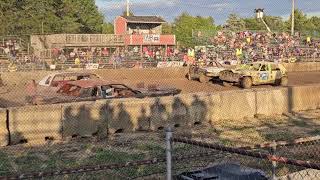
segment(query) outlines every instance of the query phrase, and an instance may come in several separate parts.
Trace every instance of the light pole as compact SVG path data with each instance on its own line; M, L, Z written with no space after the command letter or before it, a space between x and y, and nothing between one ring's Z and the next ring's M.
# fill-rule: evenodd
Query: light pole
M272 32L268 25L267 24L264 20L263 18L264 16L264 9L258 8L259 9L255 9L255 11L257 19L260 19L263 23L267 29L269 33L270 32L271 33Z
M291 32L292 37L294 35L294 31L295 21L294 23L295 17L295 11L294 13L295 9L295 0L292 0L292 17Z
M126 0L126 15L129 16L130 16L129 9L130 11L129 4L130 3L129 0Z

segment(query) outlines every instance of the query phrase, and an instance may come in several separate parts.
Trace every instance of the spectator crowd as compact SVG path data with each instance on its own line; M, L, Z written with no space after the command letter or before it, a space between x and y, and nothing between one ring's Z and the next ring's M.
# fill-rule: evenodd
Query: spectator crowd
M311 37L306 37L299 34L292 36L285 32L281 33L272 33L244 31L236 33L232 32L219 31L214 37L210 38L210 46L183 47L161 46L141 46L119 47L84 47L63 49L59 48L50 49L39 57L35 56L19 56L22 51L21 43L16 39L10 39L0 42L0 54L7 56L12 62L22 62L26 63L31 62L37 63L47 58L52 60L51 64L73 64L77 65L90 63L107 64L116 64L116 65L130 61L139 61L148 62L171 61L183 61L187 64L192 64L197 61L217 60L226 63L235 63L255 61L261 60L283 62L292 62L298 60L320 58L320 41Z
M276 33L254 32L244 31L242 32L234 33L218 32L216 36L211 39L212 44L214 48L213 52L214 56L220 60L254 61L260 60L273 61L278 61L280 62L292 59L315 58L320 58L320 53L319 49L320 45L320 41L313 39L309 36L310 37L303 37L298 33L294 36L292 36L287 33Z

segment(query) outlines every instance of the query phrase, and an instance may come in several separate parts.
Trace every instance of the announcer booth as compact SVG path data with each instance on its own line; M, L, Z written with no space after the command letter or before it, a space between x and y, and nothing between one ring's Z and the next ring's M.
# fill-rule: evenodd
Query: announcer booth
M167 56L170 51L167 50L173 49L176 43L175 35L162 35L162 25L167 22L161 18L157 16L118 16L115 20L114 25L114 29L115 35L123 35L124 37L125 46L129 52L134 54L142 56L158 51L164 56Z

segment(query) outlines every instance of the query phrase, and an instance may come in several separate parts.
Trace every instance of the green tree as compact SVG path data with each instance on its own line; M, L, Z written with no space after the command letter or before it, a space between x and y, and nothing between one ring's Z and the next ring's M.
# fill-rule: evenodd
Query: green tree
M95 0L22 0L17 1L9 0L0 0L0 18L1 22L0 31L0 35L15 34L15 35L30 34L38 34L43 32L46 33L101 33L102 31L104 18L95 4Z
M69 25L68 29L62 29L62 31L65 31L74 28L73 32L74 31L77 31L81 33L93 33L102 32L103 22L104 17L103 16L98 10L98 8L95 4L95 0L63 0L63 12L62 12L60 17L65 26L67 22L71 23L73 24Z
M103 24L102 33L105 34L114 34L114 27L112 23L105 23Z
M241 31L245 30L246 25L244 20L237 15L235 14L230 14L226 22L226 24L228 28L228 30L235 32Z
M294 14L295 12L294 24L295 22L295 28L294 26L295 31L302 32L304 32L306 29L307 28L306 25L308 19L306 15L300 10L299 9L295 9ZM292 15L290 15L290 17L288 21L286 22L287 30L291 30Z
M173 34L173 26L171 24L167 23L166 23L162 25L162 33L165 34Z
M197 17L192 16L187 13L182 13L181 15L177 17L174 21L173 28L173 32L176 36L178 42L183 46L191 46L200 45L204 42L199 41L200 37L196 37L201 31L201 35L205 34L209 32L214 32L216 31L216 27L214 23L214 21L212 17L205 17L195 16Z
M270 27L271 31L276 32L281 32L286 30L286 28L285 23L284 23L282 18L277 16L264 16L264 19L268 26ZM267 31L265 26L262 21L256 18L244 18L245 25L245 29L248 30L266 31Z
M305 27L308 34L313 36L320 37L320 18L315 16L314 16L310 18L309 18L306 23L306 26Z

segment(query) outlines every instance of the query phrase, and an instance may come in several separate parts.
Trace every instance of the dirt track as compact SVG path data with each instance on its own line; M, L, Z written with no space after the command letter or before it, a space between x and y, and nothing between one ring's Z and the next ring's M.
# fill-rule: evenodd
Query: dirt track
M174 87L181 89L183 94L184 93L206 92L213 92L230 90L234 90L241 89L241 88L236 86L228 87L223 86L221 83L217 82L201 83L195 80L196 81L189 81L185 78L176 78L174 79L170 79L156 80L152 79L146 80L142 80L147 84L158 84L158 85ZM292 73L289 73L289 86L296 86L303 85L316 84L320 83L320 72L296 72ZM142 81L136 80L124 80L124 82L132 85L134 85ZM270 85L264 85L262 86L257 86L253 88L274 88L274 86Z
M183 77L184 72L176 72L172 74L162 74L157 71L154 75L151 70L147 70L147 72L143 71L137 71L131 75L125 75L117 76L119 75L114 73L108 72L96 72L100 75L105 79L116 79L124 83L133 87L136 87L137 84L143 82L147 86L151 84L156 84L160 86L175 87L181 89L183 94L184 93L209 92L213 92L231 90L242 89L236 86L230 87L225 87L218 83L212 82L203 84L197 81L189 81ZM25 93L24 85L26 78L17 76L15 83L6 82L7 86L0 88L0 107L6 107L19 106L24 105ZM312 84L320 83L320 72L293 72L289 74L289 86L294 86ZM270 85L265 85L263 86L253 87L255 88L275 88ZM44 75L44 73L39 73L36 77L37 80L41 79Z

